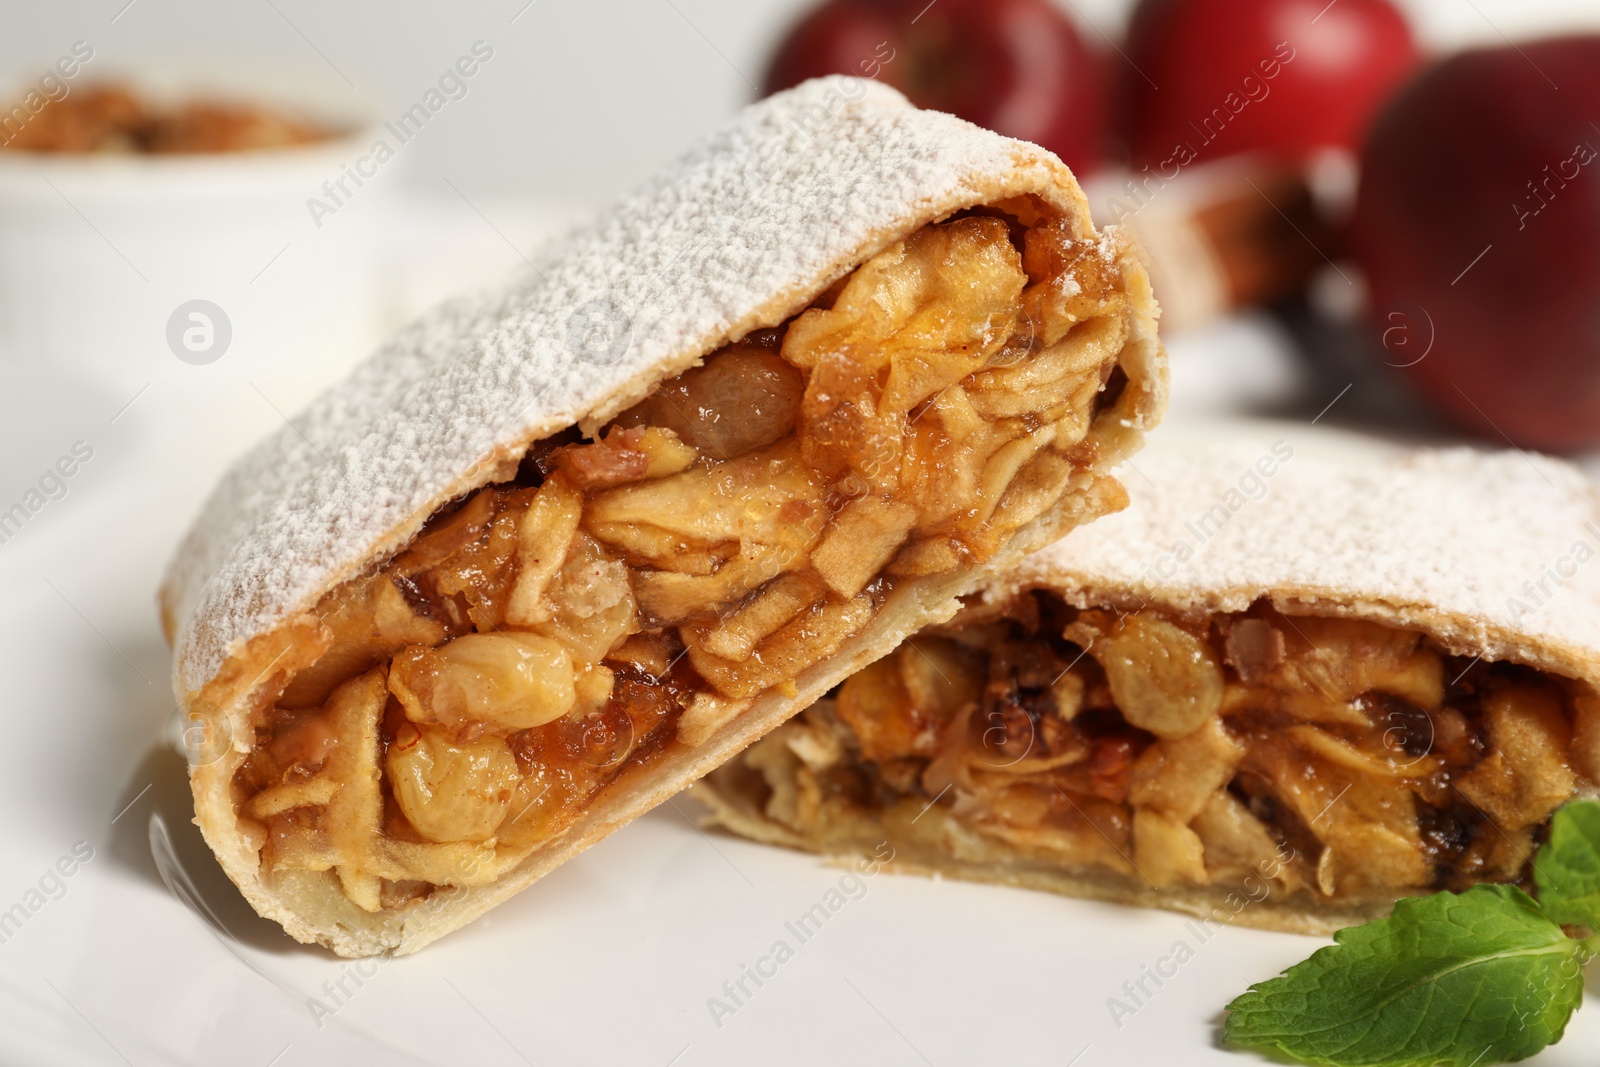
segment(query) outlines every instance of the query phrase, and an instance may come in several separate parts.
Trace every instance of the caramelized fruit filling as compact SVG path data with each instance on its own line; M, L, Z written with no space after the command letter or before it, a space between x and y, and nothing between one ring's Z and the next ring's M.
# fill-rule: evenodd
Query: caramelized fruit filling
M1030 859L1071 871L1123 875L1162 888L1236 884L1253 871L1278 870L1278 889L1343 902L1525 877L1540 826L1600 768L1600 700L1583 684L1528 668L1449 655L1419 634L1367 622L1278 613L1266 604L1199 622L1146 611L1074 610L1050 593L1033 591L1001 609L972 609L950 626L926 632L845 682L838 691L749 750L744 763L766 775L766 813L823 847L846 838L865 815L948 847L950 823L1021 849Z
M485 883L572 824L604 788L676 748L699 745L766 691L793 695L795 678L866 628L898 584L987 560L1010 535L1049 509L1097 457L1095 415L1121 419L1119 355L1130 334L1128 307L1112 244L1074 239L1065 223L1042 218L1031 225L979 211L927 228L871 259L795 319L725 347L616 418L590 441L571 431L533 447L513 480L483 488L436 515L404 552L325 598L258 726L256 748L235 779L245 825L256 824L268 871L333 871L351 900L369 910L401 905L439 886Z

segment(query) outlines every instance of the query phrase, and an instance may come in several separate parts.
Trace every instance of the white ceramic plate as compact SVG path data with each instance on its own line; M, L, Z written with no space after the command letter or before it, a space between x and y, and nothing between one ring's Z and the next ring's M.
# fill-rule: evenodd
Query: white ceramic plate
M254 1067L347 1063L850 1064L1242 1064L1254 1060L1216 1048L1219 1014L1232 995L1311 953L1319 941L1241 929L1220 930L1202 942L1187 918L1012 890L881 873L858 882L812 858L699 831L686 799L659 808L485 918L410 959L355 964L297 944L248 911L192 828L182 765L161 739L172 706L152 599L161 565L223 457L175 449L147 428L196 420L194 394L163 386L113 425L104 398L30 392L27 404L0 398L0 432L26 407L48 403L50 417L25 436L61 445L8 451L2 505L76 437L92 438L96 454L0 553L0 664L6 732L0 747L0 807L8 831L0 855L0 1063L230 1064ZM1180 447L1198 438L1235 440L1245 461L1281 436L1293 440L1298 458L1370 455L1393 447L1299 423L1177 422L1164 427L1151 447ZM1108 1004L1183 941L1194 954L1131 1015L1115 1020ZM1540 1064L1587 1063L1600 1033L1600 1013L1590 1008ZM817 903L842 901L820 930L802 942L787 925ZM743 975L782 940L794 953L758 986ZM74 873L52 878L58 860Z

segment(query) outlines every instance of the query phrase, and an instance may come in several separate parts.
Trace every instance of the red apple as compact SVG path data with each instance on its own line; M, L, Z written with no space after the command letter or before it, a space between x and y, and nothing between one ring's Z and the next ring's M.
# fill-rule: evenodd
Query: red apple
M1356 151L1375 111L1417 64L1417 51L1404 17L1385 0L1142 0L1132 18L1126 50L1127 137L1134 167L1157 167L1261 150L1295 161L1328 146Z
M1102 73L1097 57L1086 48L1073 24L1048 0L861 0L829 0L791 29L773 60L766 78L766 92L774 92L824 74L848 74L880 80L904 92L918 106L949 112L1006 135L1035 142L1052 151L1080 174L1092 171L1100 162L1105 125Z
M1559 451L1600 444L1600 125L1600 37L1584 35L1459 54L1431 68L1402 92L1378 119L1365 150L1353 233L1356 251L1370 283L1372 319L1382 331L1406 330L1408 348L1390 347L1390 363L1402 367L1441 410L1494 439Z

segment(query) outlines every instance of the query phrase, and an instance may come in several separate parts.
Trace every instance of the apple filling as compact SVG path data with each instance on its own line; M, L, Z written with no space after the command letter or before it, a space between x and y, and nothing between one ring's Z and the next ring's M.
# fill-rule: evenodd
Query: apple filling
M794 679L872 623L898 584L979 564L1074 487L1087 487L1100 449L1094 418L1126 419L1119 357L1131 329L1114 242L1074 239L1066 223L1030 208L1031 224L986 208L929 226L864 263L797 317L722 348L585 439L574 429L533 446L512 479L482 488L438 513L401 553L323 598L315 623L290 629L250 754L234 778L241 822L271 874L332 871L350 900L369 911L405 905L441 886L489 882L571 826L608 788L673 753L700 745L763 694L795 695Z
M1154 611L1077 610L1038 590L999 608L971 606L949 626L928 630L864 670L712 777L715 788L754 797L763 814L817 850L846 852L890 834L959 860L1031 864L1093 879L1109 877L1163 890L1236 885L1252 875L1271 878L1280 894L1303 893L1333 905L1385 900L1412 892L1526 878L1537 835L1552 812L1600 774L1600 701L1587 685L1524 667L1450 655L1417 633L1362 621L1279 613L1263 602L1247 612L1194 621Z

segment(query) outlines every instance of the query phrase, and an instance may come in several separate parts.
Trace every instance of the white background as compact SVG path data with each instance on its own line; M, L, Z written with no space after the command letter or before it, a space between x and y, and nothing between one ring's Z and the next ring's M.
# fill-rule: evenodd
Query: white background
M264 213L217 248L184 240L111 199L89 211L23 195L0 174L0 243L12 291L34 294L5 313L45 328L48 342L0 349L0 510L17 500L78 440L95 455L0 555L0 911L17 901L80 840L95 854L0 952L0 1064L640 1063L1066 1064L1248 1062L1213 1046L1221 1006L1246 986L1309 954L1316 941L1244 930L1220 932L1135 1017L1114 1025L1105 1001L1188 934L1181 918L1011 891L880 874L735 1015L715 1026L705 1003L841 878L813 860L694 830L687 801L664 806L492 914L414 958L386 963L320 1028L306 1004L350 965L296 945L244 907L192 831L181 763L159 740L173 707L153 596L168 555L222 465L250 441L279 425L384 331L433 295L510 270L533 241L621 192L750 98L768 51L800 3L679 0L309 4L299 0L113 0L92 4L9 4L0 38L0 80L29 81L80 38L95 43L94 72L209 72L216 83L264 73L363 97L380 117L405 108L478 38L492 43L496 58L359 201L317 231L300 206L315 189L289 183L280 214ZM1160 435L1172 448L1219 414L1322 407L1321 380L1303 373L1282 328L1249 316L1173 341L1176 412ZM1410 4L1424 38L1440 47L1600 19L1592 1L1437 0ZM234 319L234 345L220 362L198 368L174 360L161 333L173 306L200 295L220 302ZM148 846L154 819L171 832L178 862L231 936L222 939L163 883ZM1600 1030L1592 1004L1545 1063L1590 1063ZM1319 428L1255 426L1231 431L1249 439L1293 433L1297 448L1338 453L1351 445ZM1075 16L1115 34L1120 4L1081 2Z

